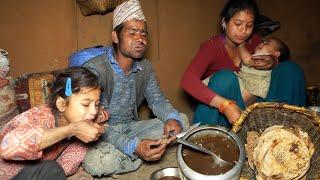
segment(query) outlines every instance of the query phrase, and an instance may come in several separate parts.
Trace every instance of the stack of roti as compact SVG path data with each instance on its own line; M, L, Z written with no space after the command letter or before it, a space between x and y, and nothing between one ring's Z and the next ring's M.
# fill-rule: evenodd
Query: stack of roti
M304 132L298 127L289 128L285 128L280 125L275 125L268 128L260 135L257 131L252 131L248 132L247 137L247 143L245 146L247 154L250 167L255 170L256 174L258 180L273 179L299 179L303 177L308 170L310 166L310 161L315 149L314 145L306 132Z

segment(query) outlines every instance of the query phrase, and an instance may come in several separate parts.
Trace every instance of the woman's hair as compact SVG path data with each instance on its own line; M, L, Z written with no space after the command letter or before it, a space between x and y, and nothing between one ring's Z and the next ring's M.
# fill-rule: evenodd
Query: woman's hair
M53 112L57 111L56 103L57 97L61 97L65 99L67 98L66 91L66 84L68 79L70 78L71 82L71 90L72 94L75 94L81 91L82 87L83 88L95 89L100 87L99 84L98 78L91 72L87 69L82 67L71 67L55 72L54 75L55 76L53 82L51 83L50 92L49 104L53 111Z
M223 18L225 22L229 22L230 19L237 13L243 10L251 10L255 18L256 17L259 15L259 10L255 0L229 0L225 5L220 14L221 18L221 21Z
M275 41L276 41L278 48L279 53L280 51L280 56L278 58L280 63L281 62L288 60L290 57L290 50L288 46L281 40L277 38L271 37L273 38L269 38L271 39Z

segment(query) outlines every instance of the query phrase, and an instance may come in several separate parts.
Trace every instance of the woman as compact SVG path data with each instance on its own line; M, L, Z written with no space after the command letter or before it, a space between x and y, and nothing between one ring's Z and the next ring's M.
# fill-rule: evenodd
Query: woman
M194 116L193 123L200 122L203 124L213 124L222 125L228 127L238 119L241 113L241 109L245 109L245 103L252 100L241 96L241 94L237 77L233 71L238 72L241 61L238 49L239 45L244 45L252 53L257 45L260 41L259 37L253 33L255 17L257 17L259 13L257 6L254 0L229 0L221 12L221 22L224 33L220 35L212 37L202 44L196 56L187 69L181 81L182 88L202 103L197 106ZM302 106L305 102L304 79L304 74L300 67L291 61L287 61L277 64L270 56L255 56L253 66L257 69L272 69L270 89L266 98L258 98L257 101L269 101L284 102L295 105ZM203 80L211 76L208 86L202 83Z

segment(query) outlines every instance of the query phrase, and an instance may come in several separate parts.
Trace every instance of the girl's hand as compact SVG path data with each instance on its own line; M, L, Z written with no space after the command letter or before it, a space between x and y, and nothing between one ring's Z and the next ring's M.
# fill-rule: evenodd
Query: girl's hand
M69 124L73 126L74 136L76 137L80 140L86 143L90 142L95 141L104 133L105 129L103 125L100 125L94 122L88 121L78 121L80 122L76 122Z
M109 118L109 112L105 110L103 106L99 108L99 111L97 116L95 120L93 121L97 123L102 123L107 121Z

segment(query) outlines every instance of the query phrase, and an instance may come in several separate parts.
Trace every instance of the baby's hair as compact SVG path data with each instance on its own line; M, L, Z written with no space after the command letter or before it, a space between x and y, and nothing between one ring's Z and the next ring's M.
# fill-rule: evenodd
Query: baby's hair
M75 94L81 91L82 88L96 89L100 87L99 84L97 77L91 72L87 69L82 67L71 67L58 71L54 72L54 79L52 83L51 82L49 104L53 111L57 112L56 101L58 97L62 97L64 99L68 98L65 92L67 79L70 78L71 80L71 88L72 94Z
M279 59L279 62L283 62L284 61L289 60L290 56L290 50L288 46L281 40L277 38L272 37L272 38L269 39L275 40L278 46L278 50L280 53L280 55L278 59Z

